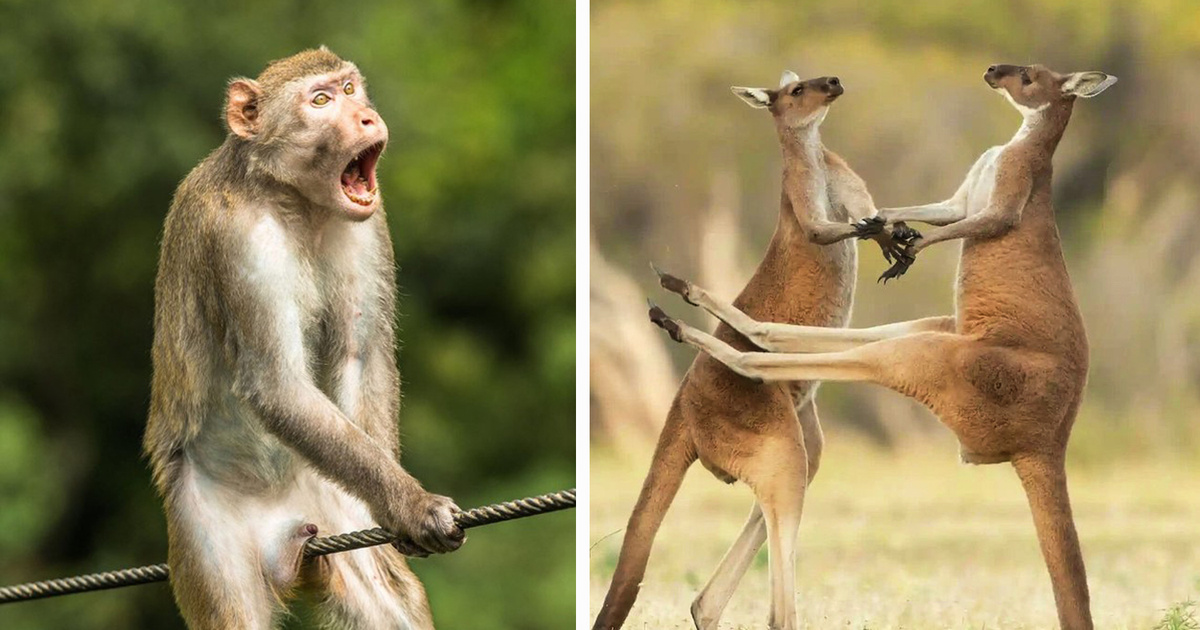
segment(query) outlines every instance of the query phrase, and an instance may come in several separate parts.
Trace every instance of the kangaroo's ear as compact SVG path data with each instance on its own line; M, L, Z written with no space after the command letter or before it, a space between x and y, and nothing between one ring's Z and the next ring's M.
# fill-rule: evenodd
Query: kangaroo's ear
M1061 88L1065 95L1072 95L1087 98L1094 97L1118 81L1117 77L1096 71L1070 73Z
M799 75L789 70L785 70L782 74L779 84L779 88L782 88L791 83L800 81Z
M769 107L774 98L774 94L769 90L765 88L759 88L734 86L730 88L732 92L752 107L759 109Z

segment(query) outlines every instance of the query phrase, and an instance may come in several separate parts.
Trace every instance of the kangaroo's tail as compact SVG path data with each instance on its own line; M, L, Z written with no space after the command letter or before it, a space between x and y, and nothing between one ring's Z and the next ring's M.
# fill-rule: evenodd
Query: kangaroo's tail
M658 441L649 472L627 526L619 558L609 590L592 630L615 630L622 626L637 596L656 533L690 466L697 458L695 447L690 434L683 425L677 408L673 407Z

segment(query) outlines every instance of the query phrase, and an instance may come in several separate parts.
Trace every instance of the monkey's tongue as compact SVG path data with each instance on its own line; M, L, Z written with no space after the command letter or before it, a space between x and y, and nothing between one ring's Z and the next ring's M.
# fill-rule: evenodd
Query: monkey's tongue
M344 194L352 201L361 205L368 205L374 200L375 191L371 186L368 177L362 173L360 160L355 159L341 175L340 181Z

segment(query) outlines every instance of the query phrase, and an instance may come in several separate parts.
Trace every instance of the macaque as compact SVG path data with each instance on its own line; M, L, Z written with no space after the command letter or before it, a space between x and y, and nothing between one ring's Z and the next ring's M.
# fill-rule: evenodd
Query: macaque
M343 628L432 628L425 591L402 557L457 550L466 537L453 520L458 508L449 498L429 493L399 464L399 376L395 354L395 282L392 250L375 169L388 140L388 128L372 106L358 68L323 47L270 63L257 79L236 78L228 84L224 116L229 132L223 144L197 166L178 187L165 223L156 285L152 396L144 443L167 516L172 591L191 630L270 629L295 593L311 598L323 624ZM336 534L378 526L405 538L403 543L326 556L301 565L304 543L318 533Z

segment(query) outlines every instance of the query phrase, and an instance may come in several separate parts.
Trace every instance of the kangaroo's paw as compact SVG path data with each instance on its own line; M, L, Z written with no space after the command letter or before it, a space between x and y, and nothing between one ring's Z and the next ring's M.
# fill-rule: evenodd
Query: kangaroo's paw
M667 332L674 341L682 343L683 341L679 324L674 319L670 317L658 306L648 301L650 321Z
M874 237L882 233L886 224L886 219L879 216L873 216L864 218L853 224L854 232L854 236L860 239L865 239Z
M895 260L892 265L877 280L886 284L888 280L898 278L906 273L909 268L915 261L915 257L905 251L895 254Z
M892 238L907 246L917 239L921 238L921 233L915 229L907 226L903 221L892 224Z
M689 282L664 272L651 262L650 266L659 278L660 285L665 289L679 295L689 304L695 306L699 305L689 297L691 286Z

